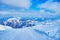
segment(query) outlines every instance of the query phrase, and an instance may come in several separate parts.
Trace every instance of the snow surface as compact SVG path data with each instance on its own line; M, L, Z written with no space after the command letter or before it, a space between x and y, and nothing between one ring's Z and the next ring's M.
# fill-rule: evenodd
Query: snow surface
M4 26L3 28L0 28L3 29L4 28L4 30L2 31L0 30L0 40L60 40L60 26L59 26L60 20L51 21L47 22L45 21L45 23L41 23L37 25L32 27L25 27L26 28L14 29L14 28L10 28L10 29L8 29L10 27ZM2 27L2 25L0 27ZM56 23L54 24L54 23ZM5 27L5 28L4 27ZM7 29L6 28L7 28Z

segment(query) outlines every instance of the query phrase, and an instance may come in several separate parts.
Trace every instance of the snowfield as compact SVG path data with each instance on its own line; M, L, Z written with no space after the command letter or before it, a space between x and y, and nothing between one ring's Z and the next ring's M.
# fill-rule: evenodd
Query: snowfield
M53 21L41 23L37 25L32 27L28 27L17 29L12 28L8 26L4 26L0 25L0 29L1 27L0 32L0 40L58 40L60 39L60 31L59 20L54 20L56 21ZM55 23L55 24L54 25L54 23ZM1 29L2 29L2 30L1 31ZM11 38L12 39L10 39L10 38Z

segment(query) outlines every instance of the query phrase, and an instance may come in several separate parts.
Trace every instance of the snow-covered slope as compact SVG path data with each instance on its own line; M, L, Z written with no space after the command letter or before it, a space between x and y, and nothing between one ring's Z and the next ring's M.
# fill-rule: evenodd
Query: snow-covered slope
M11 28L9 29L7 28L7 26L6 27L7 29L5 29L5 31L3 31L4 32L0 31L0 40L60 40L60 26L59 25L60 22L59 22L59 20L51 21L50 22L45 22L45 24L41 23L37 25L32 27L26 27L27 28L13 29ZM2 26L0 26L1 28ZM5 26L3 26L4 28ZM54 24L54 23L56 23ZM2 32L2 33L1 33Z

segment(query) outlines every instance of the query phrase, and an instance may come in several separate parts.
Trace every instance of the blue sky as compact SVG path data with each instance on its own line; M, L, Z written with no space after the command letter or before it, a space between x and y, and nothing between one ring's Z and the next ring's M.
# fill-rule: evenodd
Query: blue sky
M5 1L3 0L0 2L0 10L17 10L24 9L24 7L16 6L17 5L13 6L10 4L10 5L6 3L8 1L6 0ZM41 9L36 6L43 4L49 0L30 0L30 5L29 3L30 7L27 9L32 10L39 10ZM60 0L53 0L53 2L60 2ZM11 3L11 2L10 1L10 3ZM14 3L14 2L13 1L13 3ZM23 2L23 4L24 4L24 3ZM26 4L26 6L27 6L27 5Z
M0 11L1 11L1 13L4 13L4 14L6 13L7 14L7 13L10 13L10 14L13 13L13 14L21 14L21 12L23 12L22 15L28 16L25 13L27 13L29 17L30 16L31 17L32 16L33 17L34 16L34 17L37 17L38 14L38 17L43 17L44 18L44 17L48 17L49 19L50 17L52 18L52 17L59 17L60 16L60 11L59 10L60 10L60 0L2 0L0 1ZM6 12L4 13L4 12ZM12 12L11 12L12 11ZM17 13L16 13L17 12Z

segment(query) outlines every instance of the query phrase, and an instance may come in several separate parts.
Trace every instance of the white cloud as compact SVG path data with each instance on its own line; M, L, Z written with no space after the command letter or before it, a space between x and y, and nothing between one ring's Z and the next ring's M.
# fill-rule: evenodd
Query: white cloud
M31 4L30 0L2 0L2 4L3 3L14 6L25 8L29 8Z
M52 0L48 1L45 3L39 5L38 7L41 8L46 8L39 11L33 11L32 9L32 12L24 13L26 12L20 13L22 12L15 13L17 12L10 12L10 13L17 14L17 15L20 14L20 16L26 16L30 17L34 16L35 17L40 17L45 18L43 17L48 18L50 18L58 16L60 12L60 8L58 7L60 7L60 3L56 2L52 2L50 1ZM24 8L29 8L31 4L30 1L31 0L2 0L2 2L8 4L9 5L16 6ZM47 13L45 10L45 9L55 11L57 13L52 13L48 11ZM22 11L24 11L23 9ZM39 16L37 16L37 15L38 15ZM8 13L8 14L9 14L9 13Z
M45 12L44 10L40 10L39 12L35 11L30 12L32 11L28 12L22 12L10 11L0 11L0 14L4 14L3 15L7 14L8 16L19 17L36 17L34 18L39 17L43 19L44 18L52 18L57 16L59 15L53 15L50 13Z
M38 11L33 11L33 10L30 12L25 13L27 12L9 12L15 14L16 14L20 16L27 17L34 17L47 18L52 18L59 17L60 12L60 8L58 7L60 7L60 3L56 2L47 1L47 2L39 5L38 7L41 8L46 8ZM49 12L45 11L45 9L55 11L57 13L53 13L48 11ZM24 7L24 6L23 5L23 7ZM26 6L26 8L27 8L27 7Z
M40 8L43 8L54 11L57 13L60 13L59 9L60 11L60 3L56 2L53 2L48 0L47 2L37 6Z
M53 2L48 0L47 2L42 4L38 5L38 9L39 8L42 10L39 10L38 15L40 15L40 17L45 18L53 18L60 17L59 14L60 16L60 3L56 2ZM42 8L43 8L44 9L42 9ZM51 13L51 11L52 11L52 12Z

